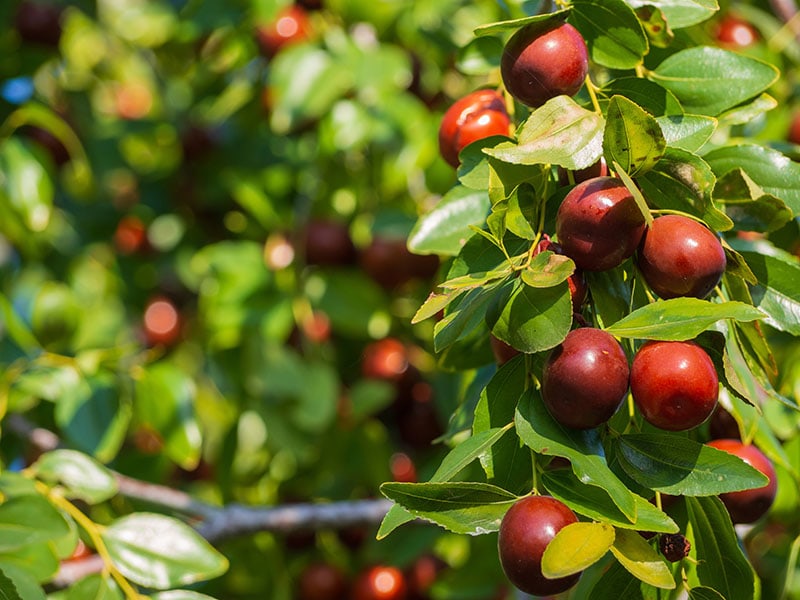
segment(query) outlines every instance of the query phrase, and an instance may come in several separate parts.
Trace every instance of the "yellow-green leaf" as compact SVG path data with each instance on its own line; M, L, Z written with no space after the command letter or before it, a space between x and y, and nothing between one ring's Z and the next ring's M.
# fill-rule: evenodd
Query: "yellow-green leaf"
M644 540L637 532L623 529L617 529L614 542L610 549L619 562L633 575L644 582L662 589L674 589L676 584L669 568L665 562L653 547Z
M563 527L548 545L542 557L542 571L545 577L552 578L564 577L581 571L601 559L614 544L615 536L614 527L607 523L591 522L578 522Z

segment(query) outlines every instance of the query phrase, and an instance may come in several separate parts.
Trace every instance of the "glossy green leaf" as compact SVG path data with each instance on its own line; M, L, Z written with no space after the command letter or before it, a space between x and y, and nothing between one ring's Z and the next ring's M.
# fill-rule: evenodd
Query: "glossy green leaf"
M776 108L779 105L776 99L766 93L762 93L755 99L726 111L719 116L719 121L722 126L745 125L757 119L763 118L766 113Z
M692 539L692 556L698 561L696 570L700 583L717 591L727 600L750 600L754 597L756 586L753 568L743 553L726 509L719 499L714 497L686 498L686 505L693 534Z
M703 157L719 177L740 168L765 192L781 199L791 208L795 216L800 216L800 163L791 161L788 157L777 151L769 148L752 144L739 144L715 149Z
M614 543L615 533L614 527L606 523L592 522L576 522L563 527L548 544L542 556L542 572L545 577L552 578L564 577L581 571L599 561L608 551Z
M505 513L519 498L499 487L484 483L458 482L447 483L385 483L381 485L381 492L388 498L396 502L417 517L431 521L455 533L477 535L497 531Z
M688 340L695 337L721 319L731 319L739 321L752 321L763 318L764 314L756 308L745 303L733 301L714 303L694 298L675 298L667 300L659 300L635 310L627 316L606 328L607 332L618 337L678 341Z
M431 292L426 300L419 308L412 318L411 323L415 324L434 316L445 309L453 300L470 288L456 288L440 294Z
M615 95L611 99L607 108L606 122L603 140L603 151L608 163L618 163L623 171L632 177L647 172L660 160L664 153L666 143L659 124L654 117L630 100L622 96Z
M764 321L779 330L788 332L794 335L800 335L800 265L796 262L790 263L774 257L753 252L743 252L742 255L758 280L758 285L750 291L755 305L768 316Z
M11 137L0 143L0 196L0 210L3 214L8 210L15 213L22 221L27 229L32 233L43 232L48 225L52 214L54 191L54 186L49 174L28 147L17 137Z
M712 229L723 231L733 228L733 223L727 216L714 206L712 195L715 182L714 174L708 164L696 155L681 149L668 147L664 156L655 167L636 180L652 208L674 210L690 214L703 219Z
M719 592L712 588L703 586L698 586L690 589L688 594L690 600L727 600Z
M536 22L551 21L559 21L564 19L570 13L569 9L564 9L541 15L537 15L497 22L483 25L475 29L475 36L494 35L511 31L515 31L526 25Z
M100 503L114 496L117 492L117 481L111 472L92 458L80 452L66 449L61 449L45 453L30 467L39 479L52 484L59 483L64 487L68 496L81 499L91 504Z
M792 220L794 216L791 209L780 199L770 194L766 194L742 169L736 169L727 173L718 179L714 189L714 196L716 200L724 205L726 213L735 223L738 229L746 231L768 232L778 230Z
M564 427L553 419L539 396L532 390L528 390L520 400L515 419L517 432L521 440L536 452L550 456L560 456L570 460L575 475L585 484L598 487L606 491L625 516L632 522L636 521L637 513L635 496L608 467L598 430L578 430Z
M487 313L487 320L495 336L522 352L531 353L549 349L563 341L569 331L572 320L572 307L569 288L565 280L553 287L543 288L532 287L517 279L507 300L494 312Z
M109 573L92 575L85 577L76 583L70 586L68 593L65 600L123 600L124 596L116 583Z
M667 145L691 152L696 152L708 141L716 129L718 123L715 118L701 115L669 115L656 118L661 129Z
M416 517L399 504L394 504L389 510L382 520L376 535L376 539L381 540L385 538L396 529L407 523L414 521Z
M665 561L651 545L641 537L638 532L617 528L614 542L610 549L619 562L630 572L640 580L646 583L662 589L674 589L676 584L671 572Z
M638 208L644 219L646 226L652 225L654 218L649 208L646 200L636 184L620 165L615 160L611 163L619 178L631 194Z
M602 3L592 2L588 0L576 0L571 4L572 8L568 20L581 34L586 41L590 58L594 63L613 69L630 69L640 65L649 48L648 40L640 22L633 10L622 0L606 0Z
M645 600L642 591L642 582L636 578L615 559L612 563L597 581L591 589L586 600L619 600L623 598L626 600Z
M42 588L32 575L27 572L16 565L0 562L0 569L4 574L13 584L19 597L25 600L45 600L46 596Z
M533 241L537 234L532 224L536 223L539 204L539 199L533 186L525 183L518 186L507 199L502 201L506 203L505 218L505 228L518 237Z
M195 531L187 525L171 517L154 513L138 512L114 521L102 531L101 535L114 565L125 577L142 586L157 589L166 589L214 578L224 573L228 567L228 561Z
M517 132L517 143L505 142L485 151L488 155L508 163L529 165L544 164L556 164L572 170L585 168L593 164L600 158L602 151L603 117L581 107L570 97L561 95L554 97L535 110Z
M556 254L548 250L535 255L528 268L521 272L520 277L525 284L532 287L552 287L568 279L575 272L575 266L573 261L567 256Z
M628 475L642 485L654 490L674 495L697 496L707 496L728 492L761 487L767 483L767 477L737 457L678 435L662 434L629 434L618 437L617 454L620 464Z
M647 5L636 8L635 12L648 38L650 45L659 48L668 48L674 40L675 35L666 19L662 10L652 5Z
M489 197L485 191L477 191L461 186L456 186L447 193L432 210L420 218L409 235L408 246L412 252L420 254L431 254L456 255L472 235L471 226L477 226L484 222L490 207Z
M589 286L592 291L592 299L601 324L604 325L616 322L628 314L630 301L633 290L632 286L633 282L630 271L624 264L611 270L585 273Z
M34 544L29 544L10 552L0 554L0 566L11 566L16 567L32 577L39 583L44 583L50 581L59 569L59 560L55 548L55 541L42 541Z
M549 494L563 502L574 511L591 519L608 523L614 526L641 531L648 531L674 533L678 532L678 527L668 515L640 496L634 495L637 519L632 523L613 502L608 494L600 487L585 485L568 469L556 469L542 473L541 479Z
M683 114L683 109L675 96L670 91L650 80L632 76L612 79L600 89L598 99L604 112L612 96L617 95L624 96L654 116L659 117L666 115L679 116Z
M683 28L700 23L710 18L720 9L716 0L626 0L629 5L635 8L643 6L652 6L661 10L672 28Z
M486 312L498 293L498 287L495 283L482 288L476 288L459 297L458 302L450 305L447 314L434 326L434 345L436 352L440 352L457 341L463 338L484 322Z
M675 94L687 113L714 116L760 94L775 82L778 76L778 71L774 66L741 54L715 47L706 46L684 49L668 57L653 71L648 74L650 78ZM736 77L731 77L731 73L736 73Z
M0 600L24 600L20 595L14 583L0 568Z
M444 482L450 480L474 461L487 453L511 428L511 421L506 427L497 427L478 432L458 444L443 458L439 466L430 479L431 482Z
M47 500L38 495L27 495L8 498L0 507L0 552L11 552L26 546L60 538L69 534L70 530L68 524L60 512L55 509Z

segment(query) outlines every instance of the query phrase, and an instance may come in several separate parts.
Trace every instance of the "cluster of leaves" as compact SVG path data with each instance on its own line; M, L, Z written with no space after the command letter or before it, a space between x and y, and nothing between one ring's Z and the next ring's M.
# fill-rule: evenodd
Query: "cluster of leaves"
M591 297L578 318L622 339L630 357L644 340L695 340L712 356L721 380L721 406L734 417L741 439L756 443L778 467L780 493L773 513L784 519L778 540L771 541L778 566L759 564L773 582L764 584L764 598L795 594L798 501L800 426L795 359L800 328L800 265L797 260L800 202L799 148L785 142L796 83L794 50L779 54L766 44L750 49L720 47L713 38L718 6L705 2L573 1L557 12L477 27L472 49L487 70L496 69L505 38L524 24L545 19L567 20L586 38L591 64L590 79L575 99L559 95L533 111L517 105L517 127L513 139L492 136L462 150L457 184L417 224L408 242L413 251L453 256L445 279L416 312L417 322L439 315L432 339L442 367L471 370L473 379L451 421L452 449L428 483L385 483L381 491L396 502L378 534L384 536L416 515L455 532L474 535L496 531L507 508L533 489L560 499L588 522L557 536L545 557L544 572L555 578L590 567L573 593L576 598L669 598L687 589L691 598L753 599L763 588L747 551L758 532L751 532L744 549L717 494L764 485L764 477L742 462L702 445L710 437L708 424L680 434L660 431L644 422L631 402L602 427L581 432L560 426L543 406L538 385L547 352L561 342L575 323L567 280L574 270L573 261L549 252L533 255L542 235L553 234L556 210L571 186L559 183L559 170L578 171L603 158L631 191L648 223L654 214L679 213L702 222L722 237L728 265L721 283L709 299L656 300L630 260L609 271L587 273ZM690 559L672 567L636 531L685 533L692 546ZM486 364L491 334L523 353L497 369ZM780 25L762 9L743 6L769 37ZM668 509L662 495L681 497Z

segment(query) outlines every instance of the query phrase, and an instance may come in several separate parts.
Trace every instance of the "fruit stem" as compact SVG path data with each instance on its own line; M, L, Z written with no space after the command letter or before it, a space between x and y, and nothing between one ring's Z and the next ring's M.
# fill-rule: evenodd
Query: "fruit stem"
M590 75L587 74L585 80L585 84L594 108L594 110L598 115L602 115L602 113L597 96L595 90L597 89L591 80Z
M663 510L662 506L662 502L661 493L658 491L656 491L655 494L656 507L660 510Z

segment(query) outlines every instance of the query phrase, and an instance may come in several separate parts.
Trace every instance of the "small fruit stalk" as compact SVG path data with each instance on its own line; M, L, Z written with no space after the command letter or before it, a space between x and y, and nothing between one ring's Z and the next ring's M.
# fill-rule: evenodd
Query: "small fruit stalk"
M470 535L499 529L498 552L505 575L519 590L534 595L557 594L574 586L581 576L572 569L545 571L568 576L549 580L542 572L543 551L571 522L585 521L593 535L571 558L595 572L592 581L646 591L712 588L722 597L753 598L758 585L732 525L766 519L775 496L777 478L770 458L784 456L777 437L751 407L773 402L797 405L773 386L780 378L764 319L788 337L800 324L762 300L771 294L792 294L779 272L800 278L800 267L789 258L793 246L773 231L796 228L792 197L771 186L769 202L760 186L781 172L755 156L769 155L800 179L800 165L760 145L744 151L721 121L732 110L751 107L775 80L766 73L736 100L713 82L721 61L757 69L751 58L724 48L731 42L721 30L717 48L673 47L670 28L682 29L693 19L669 7L634 10L624 4L578 2L554 13L498 22L478 29L477 34L502 38L489 81L502 80L502 90L480 89L457 100L444 115L438 138L442 158L457 170L454 191L416 226L426 243L454 257L439 270L444 280L416 312L414 323L436 316L432 342L445 368L465 370L474 386L464 393L445 439L453 447L445 465L480 458L484 478L465 483L463 473L439 471L435 483L392 483L384 493L416 515ZM710 416L723 407L743 434L769 446L760 453L751 441L709 441ZM686 581L668 563L686 559L701 564ZM627 42L596 28L599 22L627 31ZM774 197L776 220L754 218ZM704 31L714 36L715 24L732 26L708 12ZM708 131L692 140L689 129L708 119ZM475 212L464 217L467 193L475 195ZM581 582L574 595L587 598L594 589ZM703 80L709 89L686 89L685 81ZM610 550L620 564L610 567L601 558ZM732 560L721 565L712 545ZM649 542L629 530L650 531ZM647 54L655 47L663 48L663 58ZM736 573L749 573L726 590ZM508 509L498 523L499 504ZM755 237L737 235L757 228Z

